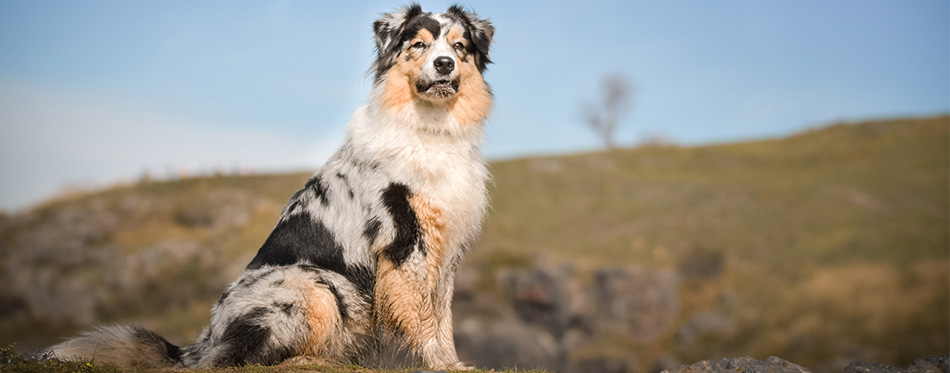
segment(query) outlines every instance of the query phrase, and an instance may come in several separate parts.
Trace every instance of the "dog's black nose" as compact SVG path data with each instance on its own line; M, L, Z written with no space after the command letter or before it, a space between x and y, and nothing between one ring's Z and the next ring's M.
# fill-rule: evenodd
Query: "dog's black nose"
M437 72L441 74L447 74L451 72L454 68L454 61L452 58L443 56L436 58L434 62L434 66Z

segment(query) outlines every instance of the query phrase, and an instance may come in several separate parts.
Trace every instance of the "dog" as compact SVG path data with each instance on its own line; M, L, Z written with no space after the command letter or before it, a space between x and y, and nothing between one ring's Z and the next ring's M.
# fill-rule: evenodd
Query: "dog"
M102 326L39 352L40 356L65 360L88 359L114 363L127 368L195 368L303 362L358 363L388 345L430 368L446 370L471 369L459 361L454 344L451 305L455 275L463 256L477 241L488 204L487 185L491 177L479 149L484 137L484 125L493 104L493 94L483 78L495 29L490 22L455 4L443 13L427 13L416 3L382 15L373 25L377 55L371 69L374 84L368 101L352 115L342 147L290 199L271 234L242 273L224 292L211 310L211 321L191 346L177 347L152 331L132 326Z

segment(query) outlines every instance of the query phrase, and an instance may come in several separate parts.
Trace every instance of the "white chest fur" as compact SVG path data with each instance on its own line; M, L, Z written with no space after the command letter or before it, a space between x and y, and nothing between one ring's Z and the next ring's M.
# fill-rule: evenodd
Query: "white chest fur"
M486 184L490 178L480 150L485 131L479 126L460 127L450 115L440 115L436 113L425 113L425 118L415 112L402 116L382 115L364 106L357 110L350 122L349 133L350 139L366 156L378 162L391 179L405 184L414 192L424 196L435 207L441 210L447 232L450 246L459 246L472 239L478 234L488 202Z

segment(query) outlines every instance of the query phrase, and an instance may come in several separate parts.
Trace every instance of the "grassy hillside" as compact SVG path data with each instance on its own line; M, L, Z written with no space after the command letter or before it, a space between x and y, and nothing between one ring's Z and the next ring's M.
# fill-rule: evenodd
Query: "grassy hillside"
M499 303L506 301L506 268L528 268L540 263L571 263L580 277L606 267L635 266L675 271L677 304L674 326L648 340L617 343L617 336L591 336L573 353L602 352L598 345L623 346L618 353L633 356L637 367L648 370L663 359L687 362L717 357L749 355L761 359L773 354L816 370L846 365L850 358L904 365L917 358L950 351L950 129L950 117L837 124L784 139L695 147L645 147L618 151L493 162L492 208L481 243L463 263L463 274L478 294L486 294ZM142 183L54 201L24 213L0 217L0 274L7 285L0 290L0 345L17 342L22 349L45 345L96 322L116 321L144 324L182 345L195 336L208 319L208 309L225 285L240 272L266 237L288 197L306 181L308 174L188 179L183 181ZM719 315L730 327L688 339L682 333L701 314Z
M512 160L493 164L495 178L494 209L475 260L522 255L544 255L589 266L636 262L650 267L677 267L681 272L722 265L722 274L715 279L685 280L681 287L682 317L707 309L739 322L739 330L727 337L676 348L672 340L660 341L660 350L674 350L680 360L691 361L718 356L779 356L813 368L842 354L904 365L923 355L946 354L950 349L950 260L950 122L947 117L835 125L783 139L697 147L658 147L556 157Z

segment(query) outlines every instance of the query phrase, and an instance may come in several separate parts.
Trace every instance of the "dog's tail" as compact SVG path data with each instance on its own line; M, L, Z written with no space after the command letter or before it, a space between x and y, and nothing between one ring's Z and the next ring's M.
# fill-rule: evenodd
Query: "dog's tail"
M170 343L164 338L153 332L140 327L111 325L113 326L101 326L46 349L34 352L30 357L34 359L82 360L112 363L126 369L134 368L147 369L153 369L183 367L181 357L181 349Z

